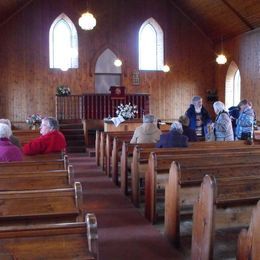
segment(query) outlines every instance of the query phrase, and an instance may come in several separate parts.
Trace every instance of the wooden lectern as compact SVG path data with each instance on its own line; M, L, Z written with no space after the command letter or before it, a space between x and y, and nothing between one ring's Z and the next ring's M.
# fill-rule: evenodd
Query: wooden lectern
M111 99L124 99L126 98L125 87L123 86L111 86L109 90L110 90L111 94Z

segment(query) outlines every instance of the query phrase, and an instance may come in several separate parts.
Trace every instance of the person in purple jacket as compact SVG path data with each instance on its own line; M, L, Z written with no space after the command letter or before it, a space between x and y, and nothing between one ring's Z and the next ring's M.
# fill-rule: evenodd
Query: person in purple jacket
M181 123L177 121L174 121L171 126L171 128L169 132L160 136L160 140L157 142L156 147L158 148L162 148L181 147L187 147L188 145L188 137L182 134L183 133L183 129Z
M21 161L23 158L22 152L20 148L19 148L15 145L11 143L10 139L9 139L12 134L12 132L9 126L5 124L1 123L0 124L0 162L6 162L17 161Z

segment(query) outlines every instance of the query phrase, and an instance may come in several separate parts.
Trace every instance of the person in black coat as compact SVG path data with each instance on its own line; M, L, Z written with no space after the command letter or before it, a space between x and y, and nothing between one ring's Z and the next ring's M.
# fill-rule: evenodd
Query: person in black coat
M183 116L180 116L178 121L182 124L183 132L182 134L188 137L188 141L190 142L194 142L198 141L198 140L195 130L189 127L190 120L189 119L186 115L181 115Z
M189 119L190 120L189 127L195 130L196 131L196 135L200 137L206 136L207 132L207 125L212 122L209 114L202 104L202 98L199 96L194 96L192 99L192 103L188 109L185 114Z
M188 137L182 134L183 131L181 123L177 121L176 121L171 124L171 129L168 133L160 135L160 140L157 142L156 147L159 148L163 148L182 147L187 147L188 145Z

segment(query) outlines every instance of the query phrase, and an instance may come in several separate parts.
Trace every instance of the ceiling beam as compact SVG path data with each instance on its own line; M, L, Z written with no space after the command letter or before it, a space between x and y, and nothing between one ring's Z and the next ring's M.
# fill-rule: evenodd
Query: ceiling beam
M10 15L3 21L0 23L0 27L7 23L8 22L19 13L24 9L35 0L28 0L28 1L14 12Z
M250 30L254 30L255 29L241 14L232 6L225 0L222 0L223 3L238 17Z
M175 8L184 16L192 23L194 27L196 27L201 34L206 38L211 45L214 43L210 37L209 39L209 37L201 27L192 19L191 18L190 16L186 14L182 8L180 7L179 6L174 0L169 0L169 3Z

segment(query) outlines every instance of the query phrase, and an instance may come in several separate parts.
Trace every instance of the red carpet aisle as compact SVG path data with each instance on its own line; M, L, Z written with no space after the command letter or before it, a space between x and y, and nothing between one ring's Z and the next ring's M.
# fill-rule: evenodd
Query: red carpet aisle
M122 195L117 187L102 172L95 164L95 157L86 157L86 154L69 154L70 162L74 167L76 180L82 182L84 202L84 209L88 212L92 212L96 214L98 223L98 227L100 260L143 260L182 259L182 257L163 237L132 205L127 198Z

